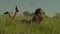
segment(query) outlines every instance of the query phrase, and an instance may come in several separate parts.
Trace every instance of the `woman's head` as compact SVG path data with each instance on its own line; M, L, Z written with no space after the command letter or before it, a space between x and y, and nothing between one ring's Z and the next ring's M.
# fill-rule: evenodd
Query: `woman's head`
M36 9L35 14L35 15L40 14L41 14L42 10L43 9L40 8Z

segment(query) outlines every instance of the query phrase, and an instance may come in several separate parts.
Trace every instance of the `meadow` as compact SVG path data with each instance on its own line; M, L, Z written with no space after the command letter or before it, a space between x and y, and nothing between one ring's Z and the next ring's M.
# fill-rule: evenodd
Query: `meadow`
M32 18L28 16L25 17L21 16L19 16L15 19L17 20L13 20L8 17L9 16L1 15L0 18L0 34L60 34L60 18L52 18L44 17L43 21L39 24L34 23L28 24L30 23L23 23L19 21L23 19L28 19L28 20Z

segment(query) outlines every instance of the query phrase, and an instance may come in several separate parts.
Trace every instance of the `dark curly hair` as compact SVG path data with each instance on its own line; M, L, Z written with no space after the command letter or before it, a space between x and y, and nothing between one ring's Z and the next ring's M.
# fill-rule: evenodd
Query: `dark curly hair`
M42 9L40 8L36 9L34 16L35 15L40 14Z
M41 22L43 18L42 15L42 10L43 9L40 8L36 9L36 10L32 19L32 21L37 22Z

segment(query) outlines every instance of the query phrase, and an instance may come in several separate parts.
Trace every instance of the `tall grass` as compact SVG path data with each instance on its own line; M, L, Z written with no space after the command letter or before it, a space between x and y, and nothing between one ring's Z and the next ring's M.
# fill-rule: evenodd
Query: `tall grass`
M60 34L60 19L55 19L51 18L53 19L48 18L44 18L44 19L40 24L32 23L31 24L27 23L22 23L18 20L26 19L24 18L29 19L30 18L31 20L31 17L22 17L22 16L17 18L16 21L15 21L11 19L7 16L0 16L0 34Z

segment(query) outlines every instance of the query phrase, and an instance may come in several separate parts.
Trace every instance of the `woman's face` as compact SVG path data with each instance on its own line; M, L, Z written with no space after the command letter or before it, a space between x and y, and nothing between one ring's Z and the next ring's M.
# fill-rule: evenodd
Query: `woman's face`
M40 10L36 13L40 14L42 11Z

